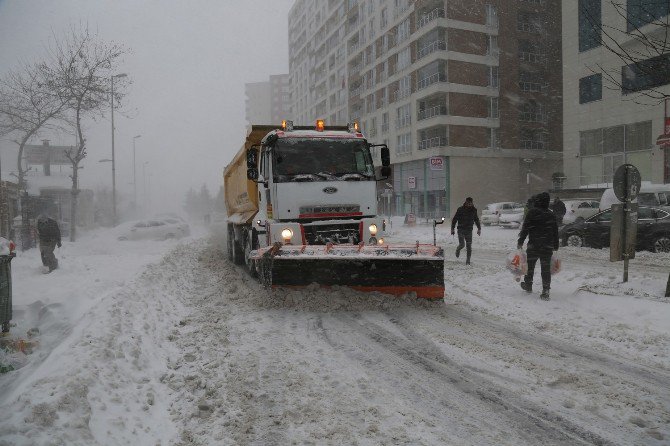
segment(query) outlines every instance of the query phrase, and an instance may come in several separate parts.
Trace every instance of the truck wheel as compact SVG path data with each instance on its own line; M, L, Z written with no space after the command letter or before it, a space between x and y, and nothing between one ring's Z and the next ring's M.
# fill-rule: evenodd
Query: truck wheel
M250 275L253 277L257 277L258 273L257 272L255 261L250 257L251 251L255 250L257 245L255 231L252 231L246 238L244 246L244 256L246 265Z
M227 257L229 261L233 262L233 249L234 235L234 231L232 225L228 225L228 227L226 239L226 248Z
M245 261L243 247L243 241L238 234L242 235L238 230L237 232L233 226L232 237L232 262L237 265L241 265L245 264Z

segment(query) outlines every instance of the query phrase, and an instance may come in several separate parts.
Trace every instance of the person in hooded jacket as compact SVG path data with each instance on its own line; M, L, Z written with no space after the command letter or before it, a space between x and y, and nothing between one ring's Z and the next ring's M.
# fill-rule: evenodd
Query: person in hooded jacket
M472 235L473 227L476 223L478 229L477 234L481 236L481 227L476 208L474 206L472 197L467 197L463 205L458 208L452 220L451 227L451 234L454 235L456 226L458 229L458 234L459 244L454 255L458 258L463 247L466 247L467 258L466 259L466 265L470 265L472 249Z
M556 196L553 203L552 202L551 208L555 215L559 226L562 225L564 217L567 211L565 203L557 196Z
M528 271L520 287L528 293L532 292L532 286L535 266L538 260L540 261L543 291L539 297L544 300L549 300L549 293L551 282L551 259L553 252L558 250L559 246L558 226L556 217L553 212L549 209L550 197L548 193L544 192L536 196L533 207L528 211L519 234L518 249L522 249L524 242L528 236L527 257Z
M38 233L41 257L44 266L48 267L50 272L57 268L58 268L58 261L54 254L55 246L61 247L61 233L57 222L52 218L42 213L38 218L37 223L37 229Z

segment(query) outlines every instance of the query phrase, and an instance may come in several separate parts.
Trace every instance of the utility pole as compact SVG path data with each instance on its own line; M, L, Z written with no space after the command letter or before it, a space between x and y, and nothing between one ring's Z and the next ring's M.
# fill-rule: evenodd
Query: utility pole
M136 174L136 139L141 137L141 135L137 135L133 137L133 176L134 196L133 207L136 208L137 206L137 195Z
M114 226L118 223L117 216L116 185L115 176L115 137L114 114L114 79L119 78L126 77L128 74L122 73L115 75L111 76L111 120L112 140L111 138L112 146L112 156L111 160L112 164L112 190L113 212L113 224Z

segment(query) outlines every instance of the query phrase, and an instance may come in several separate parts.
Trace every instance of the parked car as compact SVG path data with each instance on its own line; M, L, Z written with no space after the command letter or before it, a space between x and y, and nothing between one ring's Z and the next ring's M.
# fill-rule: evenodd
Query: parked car
M117 240L139 240L143 239L158 240L164 240L172 238L180 238L190 234L190 228L188 224L175 218L170 217L165 219L154 219L130 222L119 226Z
M642 206L662 207L660 208L670 209L670 184L665 184L661 185L655 184L642 184L635 202ZM603 210L611 208L612 204L620 203L619 199L615 196L613 188L609 188L604 191L599 204L599 209Z
M564 224L572 223L578 221L582 221L594 215L599 212L600 203L598 200L586 199L570 199L564 201L566 208L566 213L563 219Z
M495 225L499 224L500 213L504 210L514 209L520 207L518 206L524 207L520 204L515 202L500 202L496 203L491 203L485 206L483 210L482 209L481 223L486 226L491 225Z
M499 225L503 227L510 228L515 228L520 227L523 221L524 217L524 205L519 203L515 203L515 207L507 209L503 209L499 217Z
M609 247L612 216L611 209L607 209L585 220L565 225L558 230L562 246L566 246L602 248ZM670 211L660 208L640 206L638 212L637 236L636 245L636 250L649 250L655 252L670 252Z

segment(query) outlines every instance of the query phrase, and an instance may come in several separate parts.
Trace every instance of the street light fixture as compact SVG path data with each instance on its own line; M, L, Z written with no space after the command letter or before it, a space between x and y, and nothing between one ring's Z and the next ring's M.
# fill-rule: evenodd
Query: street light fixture
M115 147L114 140L115 136L114 115L114 78L120 78L127 77L128 74L122 73L115 75L111 76L110 80L111 82L111 93L110 97L111 101L111 109L112 145L112 156L111 160L112 164L112 189L113 211L113 224L116 225L117 223L116 198L116 191L115 168Z
M141 135L137 135L133 137L133 175L134 195L134 199L133 206L136 207L137 205L137 197L136 176L136 143L135 145L136 139L141 137Z
M531 178L531 164L534 160L530 158L525 158L522 160L526 163L527 167L526 178L527 190L527 194L529 198L531 195L530 176Z

